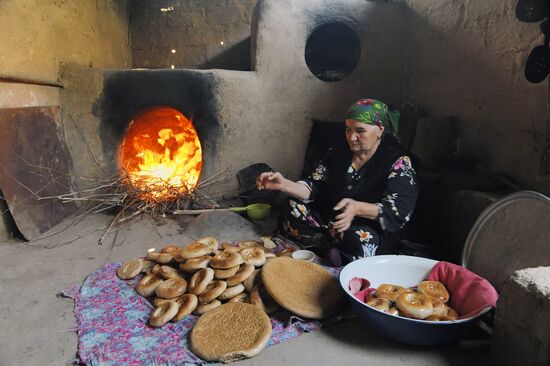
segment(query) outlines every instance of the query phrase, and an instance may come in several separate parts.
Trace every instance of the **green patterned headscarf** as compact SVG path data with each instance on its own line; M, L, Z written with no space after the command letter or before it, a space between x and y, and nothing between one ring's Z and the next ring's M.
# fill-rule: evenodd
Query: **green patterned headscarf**
M371 125L383 126L393 132L397 132L397 125L399 117L399 113L397 111L393 116L385 103L374 99L366 98L357 101L350 107L346 115L346 119L352 119L359 122Z

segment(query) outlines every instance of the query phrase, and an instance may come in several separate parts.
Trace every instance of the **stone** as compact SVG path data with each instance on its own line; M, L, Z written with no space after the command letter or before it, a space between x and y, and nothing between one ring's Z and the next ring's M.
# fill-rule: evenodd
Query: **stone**
M235 212L219 211L215 211L207 213L203 213L184 225L184 229L185 235L191 238L196 239L207 236L215 237L220 242L225 241L248 240L259 239L260 233L258 233L254 224Z
M494 323L491 353L493 364L498 365L550 365L550 267L537 267L516 271L504 286L499 299Z

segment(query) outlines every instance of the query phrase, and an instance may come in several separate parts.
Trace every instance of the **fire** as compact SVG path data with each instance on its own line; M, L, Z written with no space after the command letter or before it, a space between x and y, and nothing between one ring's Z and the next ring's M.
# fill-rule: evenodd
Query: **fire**
M191 121L178 111L167 107L157 107L143 112L131 121L119 150L119 162L122 174L127 175L129 184L140 192L139 197L145 200L164 201L176 200L195 188L199 180L202 167L202 151L200 141Z

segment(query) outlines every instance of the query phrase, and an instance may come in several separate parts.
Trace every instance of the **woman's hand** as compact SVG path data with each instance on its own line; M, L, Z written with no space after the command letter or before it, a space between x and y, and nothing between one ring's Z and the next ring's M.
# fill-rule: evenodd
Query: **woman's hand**
M360 212L360 202L354 200L349 198L343 198L334 208L334 210L341 210L341 213L335 216L336 221L332 223L332 228L337 231L341 233L345 231L350 227L353 220Z
M278 190L295 198L301 200L307 200L310 196L311 192L307 185L291 181L287 179L279 172L264 172L257 177L256 182L256 186L258 190Z
M282 190L287 180L280 172L264 172L257 177L256 182L256 186L259 191L264 189L271 190Z

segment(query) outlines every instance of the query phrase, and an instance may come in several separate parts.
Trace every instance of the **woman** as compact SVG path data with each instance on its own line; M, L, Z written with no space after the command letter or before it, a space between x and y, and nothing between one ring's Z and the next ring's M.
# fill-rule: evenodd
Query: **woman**
M410 219L418 194L414 170L409 156L393 135L386 132L392 128L388 108L384 103L373 99L360 99L349 108L345 122L347 143L332 148L308 179L295 182L287 179L279 172L263 172L257 179L257 189L279 190L291 196L288 212L283 220L283 228L292 238L305 245L313 245L336 266L360 257L396 253L401 229Z

